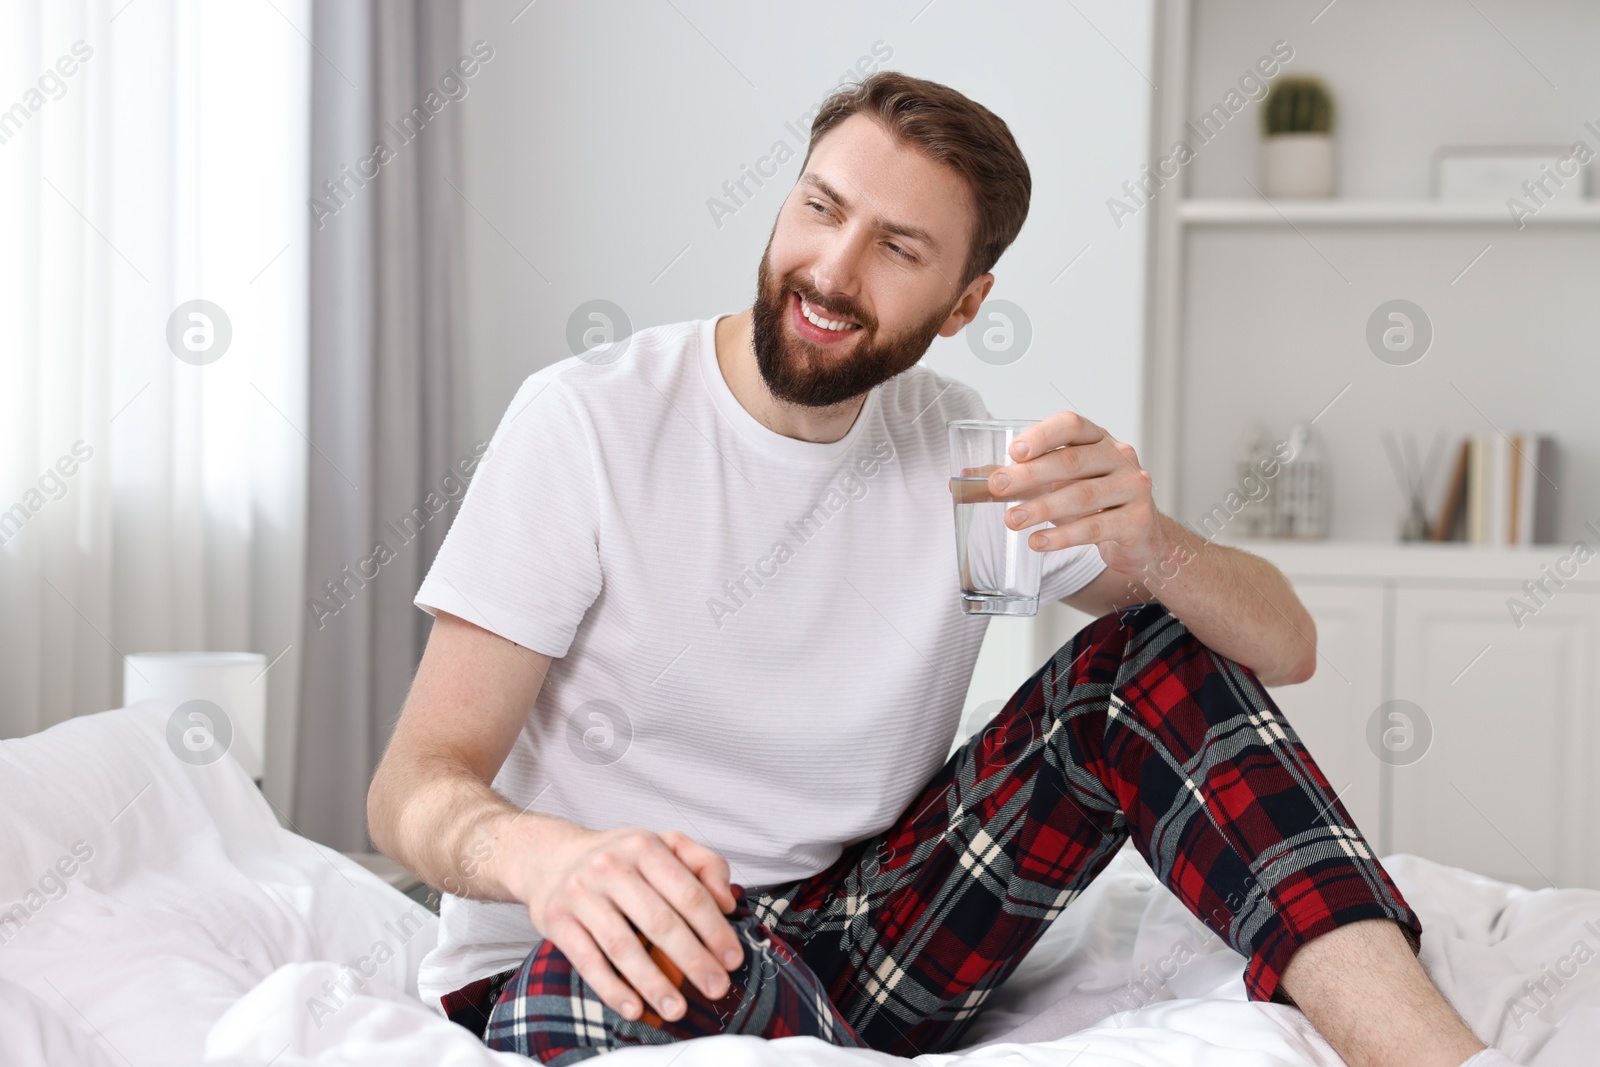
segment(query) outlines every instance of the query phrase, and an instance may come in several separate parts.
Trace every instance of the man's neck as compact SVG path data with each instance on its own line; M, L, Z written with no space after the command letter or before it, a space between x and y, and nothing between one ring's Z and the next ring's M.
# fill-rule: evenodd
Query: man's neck
M844 437L853 425L865 402L865 394L830 407L814 408L782 401L771 393L760 373L753 347L753 310L747 309L740 313L719 318L714 330L717 363L730 390L742 406L763 425L783 436L816 443L831 443Z

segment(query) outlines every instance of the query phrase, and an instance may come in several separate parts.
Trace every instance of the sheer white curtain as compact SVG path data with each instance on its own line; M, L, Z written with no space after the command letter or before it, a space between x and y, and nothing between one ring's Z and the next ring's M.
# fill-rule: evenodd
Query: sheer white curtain
M122 655L138 651L223 649L262 651L270 661L266 792L285 811L291 783L301 624L307 442L307 228L309 16L307 0L242 3L21 0L0 5L0 293L0 736L23 735L76 715L120 705Z

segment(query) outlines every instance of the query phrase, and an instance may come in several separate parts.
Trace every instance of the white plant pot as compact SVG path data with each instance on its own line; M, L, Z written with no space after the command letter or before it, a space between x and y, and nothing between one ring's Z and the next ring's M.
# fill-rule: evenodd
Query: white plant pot
M1285 133L1265 137L1261 142L1260 173L1263 193L1270 198L1323 198L1333 196L1335 188L1335 158L1333 136L1323 133Z

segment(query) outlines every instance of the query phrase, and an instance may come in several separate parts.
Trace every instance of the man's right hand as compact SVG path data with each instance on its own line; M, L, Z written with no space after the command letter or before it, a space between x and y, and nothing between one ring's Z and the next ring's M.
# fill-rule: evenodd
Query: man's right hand
M529 884L523 898L536 931L556 945L607 1005L630 1020L641 1016L641 994L663 1019L676 1020L687 1011L681 994L646 952L640 933L661 949L709 999L718 999L729 991L728 973L744 961L744 947L724 914L735 909L726 859L680 832L625 827L606 831L585 830L569 839L557 854L528 869Z
M744 947L724 914L734 910L728 861L680 832L661 834L631 826L599 832L513 805L491 785L527 722L553 659L448 613L439 610L399 720L368 792L368 823L375 844L427 881L463 898L524 903L535 929L562 950L606 1004L628 1018L639 1018L646 1001L665 1019L681 1018L687 1005L641 944L641 935L708 996L719 999L728 989L727 972L743 964Z

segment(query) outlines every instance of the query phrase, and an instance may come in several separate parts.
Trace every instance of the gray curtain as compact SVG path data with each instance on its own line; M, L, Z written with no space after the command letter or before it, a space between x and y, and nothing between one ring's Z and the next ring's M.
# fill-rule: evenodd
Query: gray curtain
M297 737L297 773L292 821L299 832L340 850L369 850L364 796L425 642L429 618L410 603L455 511L451 465L471 444L457 440L450 413L459 200L456 166L459 133L446 79L463 53L457 0L315 0L311 110L309 476L305 642Z

